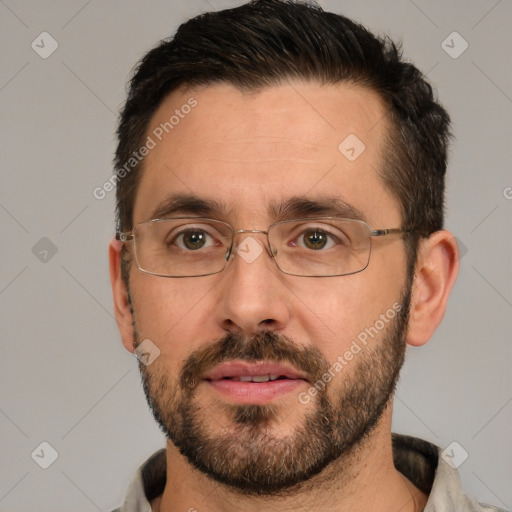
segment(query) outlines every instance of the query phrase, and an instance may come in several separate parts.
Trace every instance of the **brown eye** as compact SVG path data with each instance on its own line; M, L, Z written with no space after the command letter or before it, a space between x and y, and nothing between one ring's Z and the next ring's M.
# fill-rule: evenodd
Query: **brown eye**
M317 250L325 248L328 242L329 235L322 231L318 230L309 231L304 233L302 237L304 244L308 249Z
M195 250L203 248L206 244L208 235L204 231L197 230L193 231L188 231L180 234L178 239L180 239L184 247L190 250Z

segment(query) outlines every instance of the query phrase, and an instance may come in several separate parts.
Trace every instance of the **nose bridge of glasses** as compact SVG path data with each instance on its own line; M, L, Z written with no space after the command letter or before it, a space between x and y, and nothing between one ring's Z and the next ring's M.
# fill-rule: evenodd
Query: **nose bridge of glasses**
M253 230L241 229L234 232L234 234L235 236L239 234L246 233L257 233L268 234L268 231L262 230Z
M272 251L274 250L270 247L269 251L269 247L268 230L257 230L246 229L242 229L234 231L233 236L233 241L234 241L237 236L242 234L246 234L250 235L242 240L238 240L237 243L233 242L234 250L231 252L230 256L234 258L234 254L238 251L238 249L243 242L243 240L247 240L247 238L251 238L251 234L252 235L260 234L265 235L266 241L263 247L269 254L269 255L273 256Z

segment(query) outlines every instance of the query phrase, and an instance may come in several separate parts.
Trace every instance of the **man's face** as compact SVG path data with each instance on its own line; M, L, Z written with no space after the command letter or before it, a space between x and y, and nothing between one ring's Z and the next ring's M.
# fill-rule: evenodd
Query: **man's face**
M131 265L130 286L137 343L149 338L160 349L160 355L150 366L141 365L146 393L155 416L168 437L194 466L220 481L247 492L273 493L309 478L363 439L378 422L390 398L403 359L408 299L404 245L398 236L373 240L370 264L363 272L339 277L300 277L281 274L266 247L263 234L240 234L236 240L240 245L249 235L265 248L255 260L237 253L222 273L203 277L165 278L144 274ZM244 94L228 84L170 94L155 114L147 131L158 143L147 155L134 209L134 225L151 219L155 210L172 194L192 195L222 204L226 209L207 216L230 223L235 229L266 230L275 220L269 207L296 197L320 202L335 196L360 213L372 228L393 228L402 225L398 205L379 178L386 127L384 106L373 92L345 84L336 86L296 83ZM178 122L158 141L153 132L178 110L182 113ZM271 382L242 382L239 377L268 375L284 377ZM366 147L358 156L362 146L338 145L353 133ZM320 391L312 386L330 369L331 378ZM171 216L205 216L201 212L174 211ZM198 103L191 109L181 109L192 96ZM397 314L396 303L402 304L402 312Z

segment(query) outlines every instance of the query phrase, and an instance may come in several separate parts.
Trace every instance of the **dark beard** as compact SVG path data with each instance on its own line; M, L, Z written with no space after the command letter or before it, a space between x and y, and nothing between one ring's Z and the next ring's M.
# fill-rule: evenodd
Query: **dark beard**
M402 299L402 308L383 330L381 338L371 339L345 368L328 383L311 401L302 421L287 438L278 438L272 431L279 427L278 408L274 405L237 405L223 404L222 409L230 420L224 434L213 434L209 427L215 426L214 420L208 418L208 412L197 402L196 391L204 372L224 361L238 359L252 362L263 360L285 362L306 373L311 383L318 382L330 366L317 348L301 347L288 338L270 331L264 331L249 339L229 333L223 339L193 352L185 362L178 381L171 380L163 369L148 367L139 362L145 394L153 414L163 432L194 467L217 481L246 495L281 495L318 474L331 463L364 443L377 424L394 393L405 354L410 291L409 286ZM305 407L298 400L296 408Z

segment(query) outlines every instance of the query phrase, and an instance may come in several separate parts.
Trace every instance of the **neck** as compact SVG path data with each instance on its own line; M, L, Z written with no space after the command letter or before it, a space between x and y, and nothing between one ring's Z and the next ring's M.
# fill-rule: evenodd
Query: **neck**
M171 443L167 442L167 482L163 495L152 503L155 512L172 512L178 510L196 510L202 512L229 512L243 510L249 512L265 510L296 510L298 502L304 510L322 509L339 512L392 512L418 512L423 510L428 497L418 489L403 475L396 470L393 463L391 439L391 407L389 407L370 437L324 469L321 473L304 483L277 496L247 496L217 482L193 468Z

